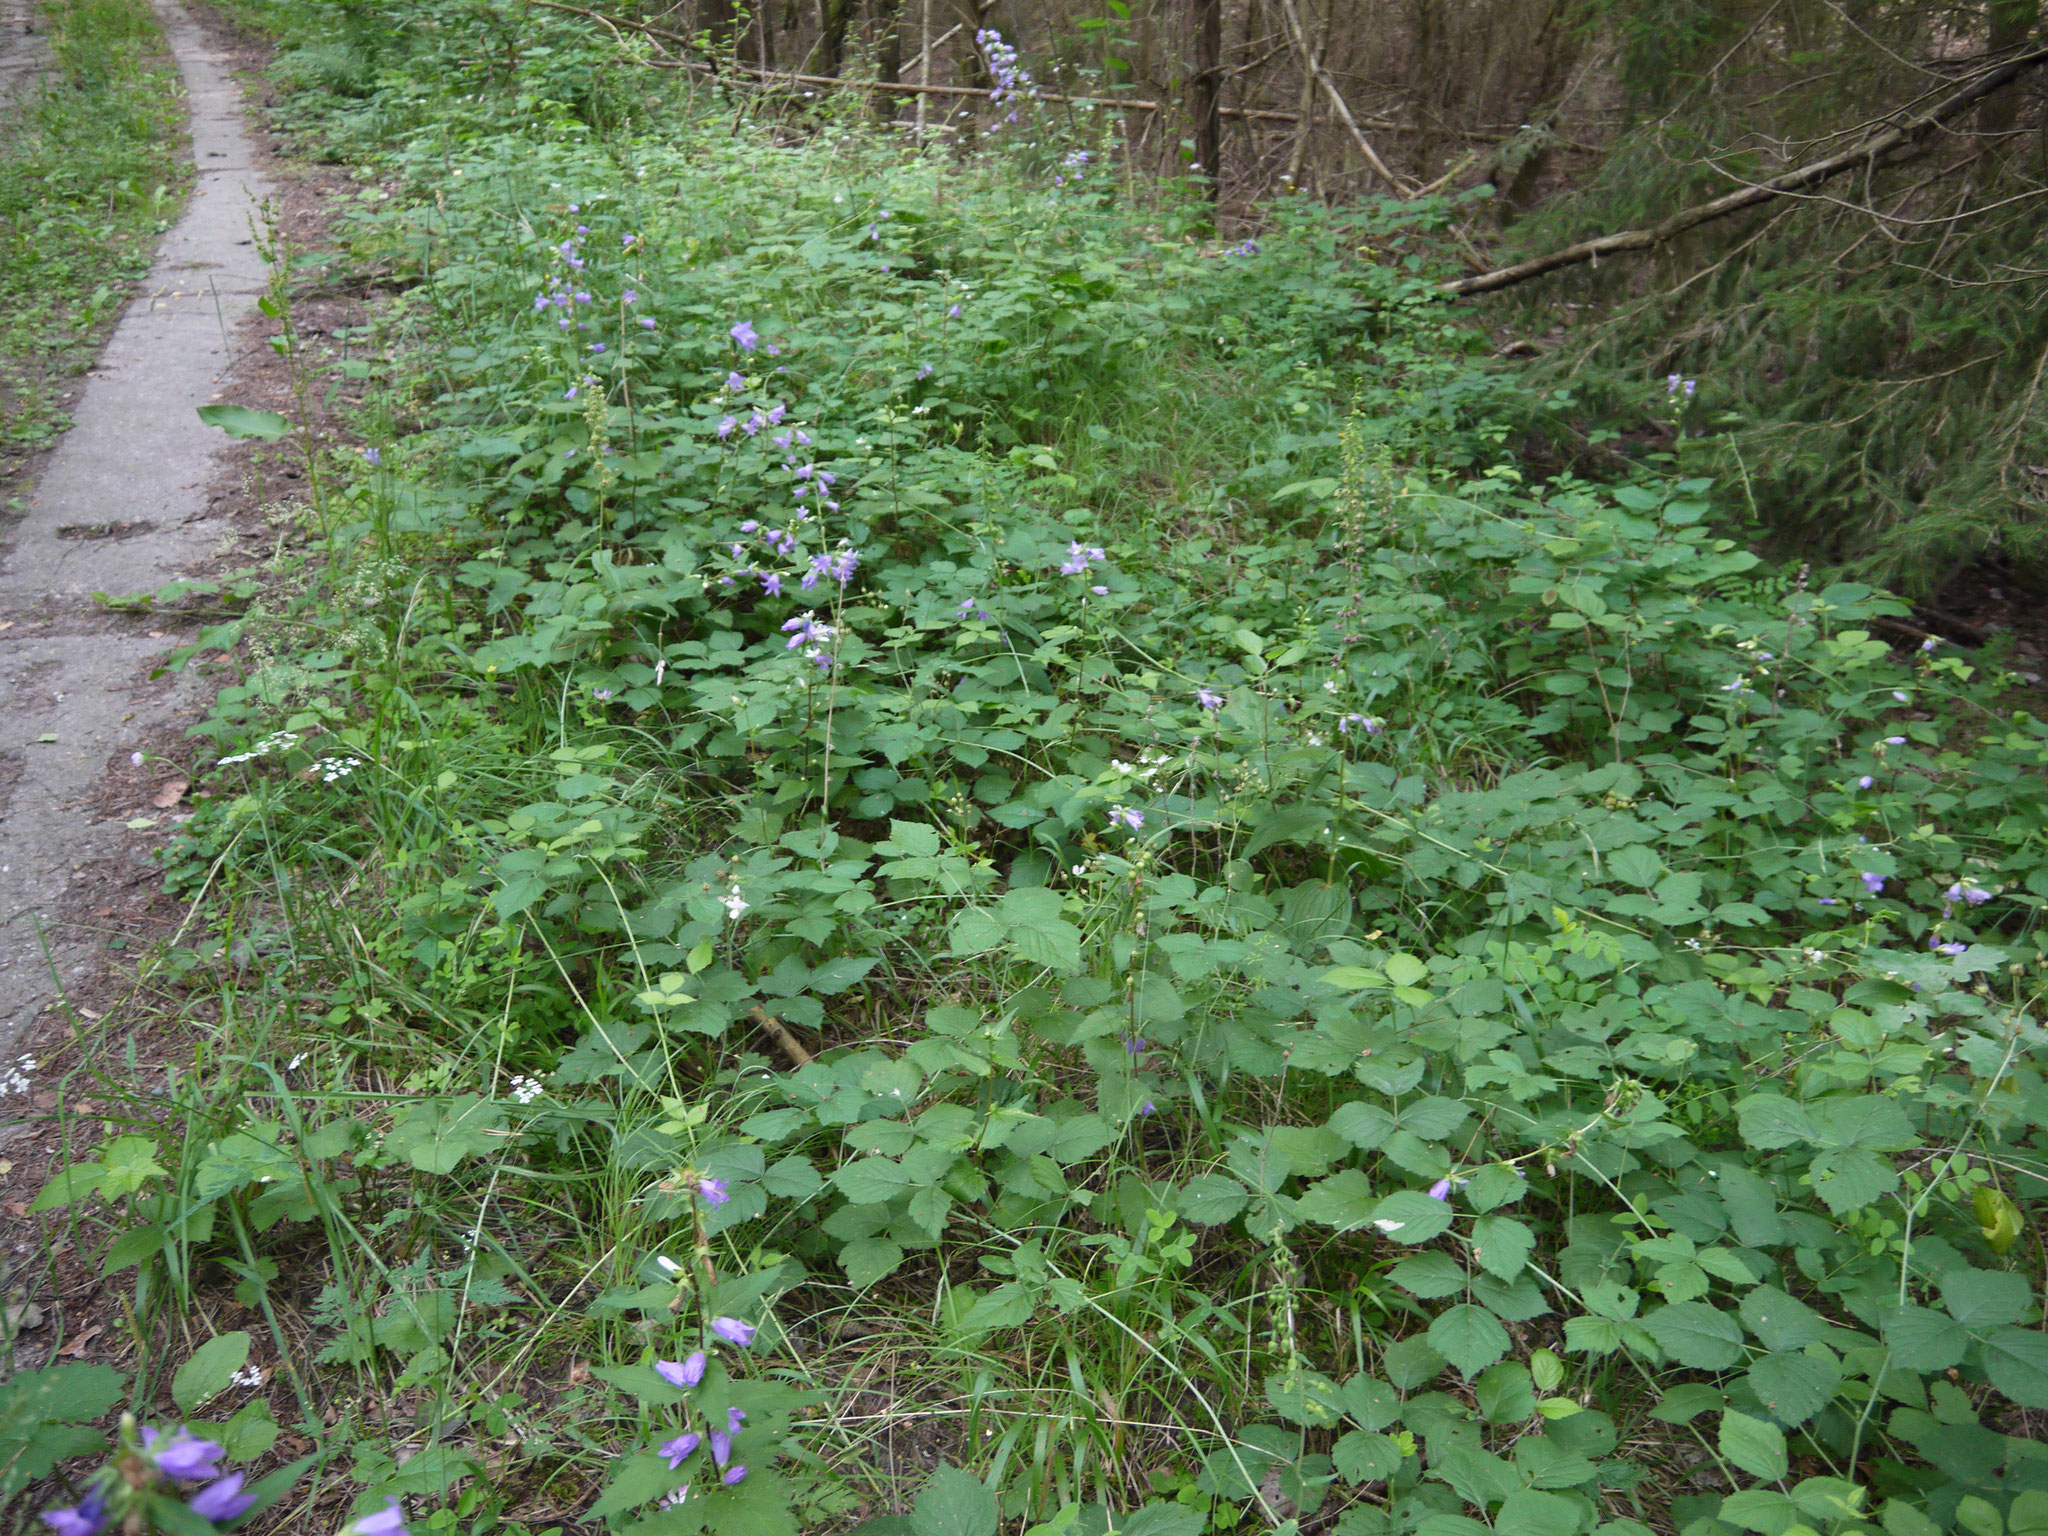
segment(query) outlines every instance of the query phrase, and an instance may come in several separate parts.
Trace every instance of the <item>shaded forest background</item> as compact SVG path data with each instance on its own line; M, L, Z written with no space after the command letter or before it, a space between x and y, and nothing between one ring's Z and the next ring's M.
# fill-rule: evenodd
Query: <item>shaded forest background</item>
M939 0L603 0L598 7L527 0L522 23L545 11L616 36L621 70L676 68L738 87L803 131L839 111L895 117L907 133L963 143L1011 129L1008 83L1104 145L1096 165L1150 194L1174 186L1214 199L1219 239L1253 238L1279 199L1450 201L1436 250L1471 279L1588 239L1637 230L1639 248L1506 283L1468 307L1487 350L1518 383L1517 446L1537 469L1602 473L1617 455L1677 448L1734 487L1756 538L1777 553L1846 566L1933 602L1954 575L1986 560L2038 588L2048 574L2048 251L2043 241L2048 145L2040 0ZM1698 222L1673 215L1832 158L1835 173ZM343 83L375 52L343 40L300 63ZM502 10L479 7L479 43L519 37ZM1669 396L1669 376L1699 381L1692 395Z

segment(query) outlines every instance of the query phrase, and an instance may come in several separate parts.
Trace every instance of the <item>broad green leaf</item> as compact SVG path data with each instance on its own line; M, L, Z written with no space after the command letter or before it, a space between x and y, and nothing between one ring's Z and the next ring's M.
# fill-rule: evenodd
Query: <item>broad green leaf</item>
M1391 1435L1354 1429L1341 1437L1331 1449L1331 1456L1340 1474L1353 1485L1388 1480L1399 1470L1403 1458L1399 1443Z
M1397 1242L1410 1245L1420 1244L1439 1236L1451 1226L1454 1214L1448 1202L1434 1199L1421 1191L1398 1191L1383 1199L1373 1213L1369 1228Z
M1217 1225L1237 1215L1249 1201L1249 1194L1241 1184L1221 1174L1206 1174L1194 1178L1176 1192L1175 1207L1182 1218L1197 1225Z
M1474 1386L1475 1396L1482 1415L1490 1423L1517 1423L1527 1420L1535 1411L1535 1389L1529 1368L1517 1361L1503 1361L1483 1371Z
M1775 1481L1787 1475L1789 1464L1787 1445L1783 1431L1774 1425L1730 1409L1724 1412L1718 1443L1722 1454L1733 1465L1762 1480Z
M851 1285L858 1289L866 1289L892 1273L904 1260L903 1250L895 1243L882 1238L870 1237L848 1243L840 1252L839 1259Z
M1178 1503L1152 1502L1137 1510L1116 1518L1113 1527L1114 1536L1201 1536L1207 1524L1201 1512L1188 1505Z
M1470 1282L1466 1271L1447 1255L1435 1250L1404 1257L1391 1268L1386 1278L1416 1296L1425 1299L1440 1299L1463 1292Z
M1957 1322L1974 1332L1999 1325L2017 1323L2027 1316L2032 1304L2032 1290L2026 1278L2019 1273L1960 1268L1947 1272L1939 1283L1944 1304Z
M1776 1287L1758 1286L1743 1297L1739 1310L1743 1322L1767 1351L1796 1350L1827 1338L1831 1330L1825 1320L1809 1306Z
M496 1134L504 1125L504 1113L494 1104L470 1093L449 1100L427 1099L414 1104L386 1137L383 1146L384 1156L403 1155L414 1167L431 1174L450 1174L466 1159L496 1150L503 1140Z
M197 408L197 414L203 423L223 431L233 438L277 441L290 434L292 427L288 419L276 412L229 404L217 404Z
M1797 1426L1819 1412L1834 1395L1842 1379L1842 1369L1824 1350L1811 1354L1783 1351L1766 1355L1754 1363L1746 1379L1759 1400L1777 1422L1788 1427Z
M1582 1526L1581 1505L1559 1495L1530 1489L1518 1489L1505 1499L1495 1519L1496 1530L1519 1536L1576 1536Z
M1342 1404L1345 1411L1360 1428L1371 1431L1385 1429L1399 1421L1401 1408L1399 1396L1388 1383L1370 1375L1360 1374L1348 1379L1342 1390Z
M1485 1269L1504 1280L1511 1280L1522 1271L1535 1242L1534 1235L1525 1223L1515 1219L1490 1215L1480 1217L1474 1224L1472 1236L1474 1255Z
M1746 1144L1761 1151L1780 1148L1816 1140L1817 1132L1806 1110L1797 1102L1776 1094L1759 1094L1741 1100L1736 1106L1741 1133Z
M1451 1135L1469 1117L1470 1111L1464 1101L1442 1097L1427 1097L1410 1105L1402 1106L1398 1118L1399 1126L1426 1141L1439 1141Z
M972 1474L950 1465L940 1465L916 1496L911 1517L912 1536L994 1536L999 1523L996 1495Z
M1943 1313L1918 1305L1907 1305L1891 1312L1883 1318L1883 1337L1891 1350L1894 1366L1917 1372L1945 1370L1961 1361L1970 1341L1969 1335L1962 1325Z
M867 1157L842 1166L832 1175L832 1182L854 1203L860 1205L880 1205L911 1189L913 1180L901 1165L885 1157Z
M1511 1341L1503 1325L1485 1308L1468 1303L1451 1307L1434 1320L1427 1332L1430 1345L1469 1380L1506 1354Z
M238 1330L209 1339L177 1370L172 1383L173 1398L181 1412L188 1416L196 1414L202 1406L230 1386L235 1375L246 1364L251 1348L250 1334Z
M1889 1159L1873 1151L1852 1148L1822 1152L1810 1166L1812 1186L1836 1216L1843 1216L1870 1204L1899 1187L1899 1175Z
M2048 1336L2036 1330L2007 1327L1996 1330L1983 1339L1982 1346L1986 1369L1993 1385L2016 1403L2029 1408L2048 1408Z
M1296 1202L1301 1215L1307 1220L1348 1230L1364 1226L1373 1215L1377 1202L1371 1183L1360 1169L1345 1169L1308 1187Z
M1734 1317L1701 1302L1687 1302L1666 1306L1642 1320L1649 1334L1679 1365L1698 1370L1724 1370L1742 1359L1742 1330Z

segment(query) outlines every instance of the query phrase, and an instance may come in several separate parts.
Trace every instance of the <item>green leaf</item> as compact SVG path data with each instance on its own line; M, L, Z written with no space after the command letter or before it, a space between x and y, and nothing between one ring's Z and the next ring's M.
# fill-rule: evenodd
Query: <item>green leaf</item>
M1332 1460L1345 1480L1353 1485L1388 1480L1399 1470L1403 1457L1399 1442L1387 1434L1354 1429L1341 1437L1331 1449Z
M1667 1306L1643 1319L1643 1325L1654 1340L1680 1365L1699 1370L1724 1370L1741 1360L1743 1333L1735 1318L1701 1302L1686 1302Z
M1485 1308L1468 1303L1449 1308L1434 1320L1427 1332L1430 1345L1469 1380L1506 1354L1511 1341L1503 1325Z
M217 404L197 408L197 414L203 423L223 431L233 438L277 441L288 435L292 429L291 423L283 416L275 412L228 404Z
M1309 1187L1298 1199L1297 1206L1302 1216L1308 1220L1349 1230L1364 1226L1370 1219L1377 1204L1370 1181L1360 1169L1346 1169Z
M1812 1186L1835 1215L1842 1216L1871 1204L1899 1187L1900 1178L1891 1161L1875 1152L1858 1148L1822 1152L1809 1166Z
M1032 965L1050 968L1062 974L1073 974L1080 969L1080 930L1062 918L1031 925L1011 924L1007 930L1011 950L1021 959Z
M2029 1408L2048 1408L2048 1336L2037 1331L2017 1328L2002 1328L1983 1338L1982 1347L1987 1372L1993 1385L2016 1403Z
M1790 1467L1784 1432L1776 1426L1730 1409L1724 1412L1719 1438L1720 1452L1730 1463L1762 1480L1775 1481L1785 1477Z
M1435 1199L1420 1191L1406 1190L1394 1193L1382 1200L1371 1217L1371 1228L1395 1241L1409 1245L1421 1244L1439 1236L1451 1226L1454 1214L1448 1202Z
M1759 1094L1741 1100L1736 1106L1741 1133L1746 1144L1760 1150L1770 1150L1816 1140L1817 1132L1806 1110L1794 1101L1777 1094Z
M1956 1364L1962 1359L1970 1341L1969 1335L1961 1324L1932 1309L1916 1305L1907 1305L1896 1309L1883 1318L1882 1334L1892 1353L1893 1365L1906 1370L1920 1372L1944 1370Z
M1360 1374L1348 1379L1342 1390L1342 1403L1345 1411L1360 1428L1370 1431L1385 1429L1399 1421L1401 1410L1400 1397L1388 1383L1368 1374Z
M208 1340L176 1372L172 1385L172 1397L183 1414L190 1416L196 1414L202 1405L229 1387L235 1374L247 1363L252 1341L246 1331L237 1330Z
M504 1139L495 1134L504 1126L504 1115L496 1104L472 1093L447 1100L429 1099L416 1103L387 1135L383 1145L383 1156L403 1155L416 1168L429 1174L450 1174L467 1158L496 1150Z
M1111 1536L1201 1536L1208 1524L1201 1512L1188 1505L1178 1503L1154 1502L1117 1519Z
M1665 1423L1686 1424L1703 1412L1721 1410L1725 1405L1725 1395L1713 1387L1696 1383L1687 1383L1674 1386L1665 1391L1657 1406L1651 1410L1650 1416Z
M1840 1366L1822 1350L1815 1355L1786 1351L1769 1354L1754 1363L1746 1379L1762 1404L1781 1425L1795 1426L1816 1415L1834 1395L1843 1375Z
M953 1466L940 1466L916 1496L911 1517L912 1536L994 1536L998 1525L998 1508L995 1494L973 1475Z
M1514 1536L1576 1536L1581 1528L1581 1505L1559 1495L1530 1489L1519 1489L1507 1496L1495 1518L1496 1531L1512 1532Z
M761 1179L762 1188L769 1194L778 1198L799 1201L810 1199L824 1188L824 1181L808 1158L793 1154L767 1168Z
M101 1149L101 1159L105 1169L99 1180L99 1193L103 1199L116 1200L139 1191L151 1178L166 1176L166 1171L156 1160L157 1147L153 1138L125 1134Z
M641 1507L673 1491L682 1481L682 1473L669 1468L663 1458L643 1451L612 1462L612 1475L603 1493L585 1514L584 1519L595 1521Z
M1782 1536L1801 1522L1798 1509L1789 1496L1775 1489L1757 1487L1740 1491L1722 1500L1719 1518L1764 1536Z
M1490 1423L1517 1423L1527 1420L1535 1411L1535 1389L1529 1368L1517 1361L1504 1361L1485 1370L1474 1385L1475 1397L1483 1417Z
M1972 1331L2018 1322L2028 1314L2032 1300L2031 1286L2022 1274L1963 1268L1950 1271L1941 1278L1940 1289L1944 1303L1955 1320Z
M841 1166L832 1176L832 1182L854 1203L860 1205L877 1205L886 1203L911 1188L912 1180L901 1165L888 1158L873 1156Z
M1238 1214L1248 1202L1249 1194L1241 1184L1221 1174L1205 1174L1193 1179L1179 1189L1175 1198L1175 1208L1182 1218L1197 1225L1210 1226L1226 1221Z
M1470 1111L1464 1101L1443 1097L1427 1097L1401 1109L1398 1118L1399 1127L1427 1141L1438 1141L1450 1136L1469 1117Z
M1759 1286L1744 1296L1739 1309L1743 1322L1767 1351L1802 1349L1808 1344L1825 1340L1831 1331L1825 1320L1809 1306L1776 1287Z
M52 1176L28 1207L30 1214L63 1207L97 1192L99 1178L104 1171L103 1165L95 1160L71 1164Z
M1510 1218L1489 1215L1480 1217L1474 1224L1472 1236L1475 1256L1486 1270L1504 1280L1511 1280L1522 1271L1535 1243L1534 1235L1524 1222Z
M1441 1299L1464 1291L1470 1281L1467 1273L1446 1254L1431 1251L1404 1257L1388 1272L1387 1279L1421 1299Z
M1396 1129L1397 1123L1393 1115L1385 1109L1364 1101L1352 1101L1339 1106L1331 1115L1328 1124L1329 1129L1362 1150L1372 1150L1381 1146Z
M903 1262L904 1253L900 1246L884 1238L868 1237L849 1243L840 1252L839 1259L850 1283L857 1289L866 1289L893 1272Z
M224 1425L213 1432L223 1446L227 1460L237 1462L253 1460L267 1453L276 1442L280 1432L267 1401L259 1397L247 1403Z

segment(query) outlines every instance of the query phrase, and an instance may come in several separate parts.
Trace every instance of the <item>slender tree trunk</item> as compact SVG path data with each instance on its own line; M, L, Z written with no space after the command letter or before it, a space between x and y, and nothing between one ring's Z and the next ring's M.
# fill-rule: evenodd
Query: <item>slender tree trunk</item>
M2039 0L1992 0L1988 52L1997 55L2019 47L2029 38L2040 19ZM2005 91L1987 100L1978 111L1978 131L1987 134L2002 134L2010 131L2016 122L2022 101L2021 92Z
M1209 178L1208 191L1212 202L1219 197L1222 179L1221 119L1219 112L1222 69L1221 54L1221 0L1190 0L1194 37L1194 68L1189 94L1197 168Z
M819 51L821 62L820 73L832 76L841 75L845 41L852 12L852 0L820 0L819 11L820 40Z

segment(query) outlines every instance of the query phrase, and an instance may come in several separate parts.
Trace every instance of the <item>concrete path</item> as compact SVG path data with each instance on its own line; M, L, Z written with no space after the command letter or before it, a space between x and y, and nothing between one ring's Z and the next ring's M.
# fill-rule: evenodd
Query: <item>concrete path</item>
M44 469L0 564L0 678L12 684L0 722L0 1061L13 1061L24 1033L65 983L94 965L97 947L88 935L52 928L70 877L88 861L124 852L121 823L95 820L93 790L109 761L138 747L151 725L175 713L182 699L146 683L150 665L177 637L147 638L132 619L116 619L98 608L92 594L153 591L211 555L229 526L205 514L213 456L226 442L194 414L213 399L231 359L231 336L263 288L264 273L250 234L251 215L272 189L257 172L242 118L242 97L226 63L176 0L155 0L188 94L197 185L183 217L162 243L145 289L121 320L73 413L76 422Z

